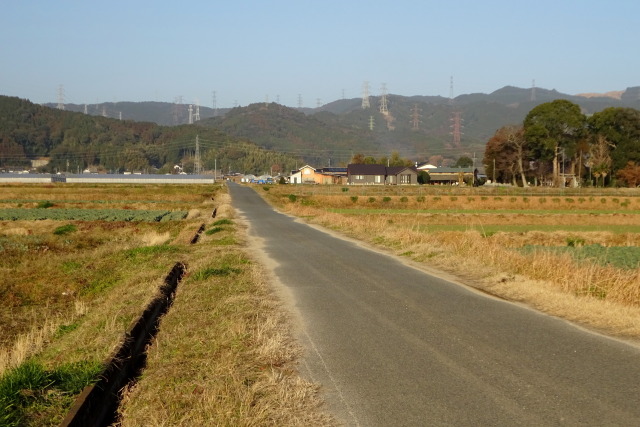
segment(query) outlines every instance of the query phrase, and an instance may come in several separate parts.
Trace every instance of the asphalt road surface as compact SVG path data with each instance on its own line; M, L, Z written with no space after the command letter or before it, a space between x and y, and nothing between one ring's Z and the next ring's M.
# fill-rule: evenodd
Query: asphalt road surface
M260 243L262 256L274 267L274 274L289 297L292 312L299 318L298 336L306 351L302 367L303 375L320 384L331 411L345 426L486 426L547 425L640 426L640 349L636 346L583 330L566 322L517 305L486 296L460 285L443 280L406 265L394 257L371 250L303 224L275 211L250 188L229 184L233 205L248 222L250 239Z

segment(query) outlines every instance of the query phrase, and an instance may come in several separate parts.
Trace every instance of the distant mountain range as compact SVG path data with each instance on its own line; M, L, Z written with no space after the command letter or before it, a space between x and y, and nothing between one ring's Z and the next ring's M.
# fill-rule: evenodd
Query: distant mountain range
M215 127L235 137L247 138L263 147L297 155L317 166L344 164L356 153L381 157L396 151L402 156L420 161L436 154L454 160L463 155L481 158L487 141L497 129L505 125L521 123L528 112L537 105L559 99L566 99L579 105L585 114L589 115L609 107L628 107L640 109L640 86L603 94L569 95L541 88L521 88L506 86L489 94L479 93L461 95L453 99L437 96L408 96L390 95L386 97L387 113L381 113L381 97L369 97L370 108L362 109L362 98L337 100L317 108L295 109L276 104L257 103L249 106L215 110L202 106L156 102L121 102L84 105L66 104L64 109L126 120L145 121L169 126L188 123L190 115L197 126ZM54 109L56 104L46 104ZM457 133L459 141L453 136Z

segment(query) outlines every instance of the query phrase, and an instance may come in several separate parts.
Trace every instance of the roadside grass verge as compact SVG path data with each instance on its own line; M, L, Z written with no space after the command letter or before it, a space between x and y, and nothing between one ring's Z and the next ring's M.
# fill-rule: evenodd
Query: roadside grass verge
M221 239L232 238L235 243L221 247L219 238L208 237L196 246L189 262L189 273L178 289L172 308L164 318L158 335L149 349L147 365L141 379L126 392L120 411L122 426L169 425L227 425L232 426L283 425L304 425L315 426L334 425L332 420L322 413L317 386L301 379L295 371L295 361L301 352L290 335L288 320L267 281L267 277L261 266L248 257L244 245L244 231L229 227L234 221L226 218L213 223L224 227ZM222 209L227 213L232 214L229 209Z

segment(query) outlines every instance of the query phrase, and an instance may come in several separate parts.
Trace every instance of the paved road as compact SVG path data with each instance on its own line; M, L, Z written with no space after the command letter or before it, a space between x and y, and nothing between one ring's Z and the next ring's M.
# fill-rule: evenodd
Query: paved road
M263 241L265 255L276 265L275 274L291 296L293 308L301 318L300 339L306 350L304 369L307 375L322 385L331 410L345 425L380 426L594 425L640 426L640 348L584 331L568 323L507 302L488 297L407 266L393 257L375 252L317 230L273 211L252 189L231 184L230 189L234 205L250 224L250 237Z

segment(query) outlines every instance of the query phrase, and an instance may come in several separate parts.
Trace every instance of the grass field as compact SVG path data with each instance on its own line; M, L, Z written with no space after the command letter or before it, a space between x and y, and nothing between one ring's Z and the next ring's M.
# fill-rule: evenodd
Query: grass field
M9 185L0 187L0 209L33 211L82 210L85 216L61 219L51 215L42 220L0 220L0 358L0 425L58 425L79 391L99 374L106 360L121 343L124 333L156 294L170 268L178 261L187 264L187 274L152 346L146 370L136 386L128 390L121 411L123 425L148 425L152 417L167 424L260 425L271 419L273 425L291 424L293 420L301 420L298 424L325 425L330 421L320 412L314 386L298 378L292 365L299 351L288 336L285 320L259 266L245 254L243 229L236 224L225 188L219 186L121 185L56 185ZM156 211L175 213L160 221L151 216L132 219L97 218L94 214L106 208L141 214ZM189 243L202 224L206 226L197 244Z
M640 192L636 189L548 189L424 187L340 187L279 185L256 190L282 210L347 235L387 249L425 267L434 267L454 274L473 286L508 299L525 302L541 310L621 336L640 338Z

